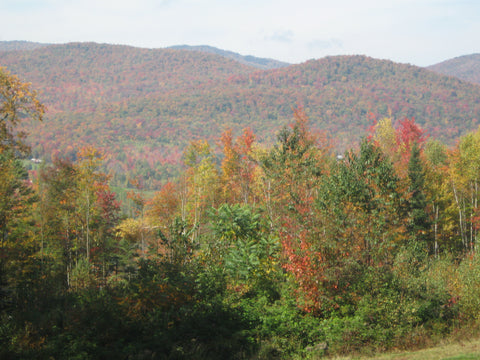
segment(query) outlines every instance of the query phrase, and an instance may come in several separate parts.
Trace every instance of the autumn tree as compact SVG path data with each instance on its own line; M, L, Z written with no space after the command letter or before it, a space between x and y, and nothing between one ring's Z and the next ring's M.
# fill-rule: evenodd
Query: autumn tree
M208 209L215 206L218 196L218 172L215 163L215 158L210 146L207 141L193 141L186 149L184 153L184 163L186 166L186 172L184 180L184 200L182 200L182 207L181 212L187 215L185 219L198 229ZM198 230L191 235L197 238Z
M359 292L364 291L361 285L363 277L367 272L379 268L388 269L393 263L397 249L403 245L405 231L399 184L399 180L389 158L384 155L380 148L371 142L364 140L358 151L352 150L346 153L344 159L336 163L321 185L317 202L322 220L322 228L317 231L317 247L322 255L321 260L324 271L320 274L313 273L320 285L314 299L318 309L322 304L320 299L328 299L325 305L336 306L335 301L351 305Z
M83 213L82 220L82 233L85 243L85 250L87 263L90 259L90 251L92 239L90 231L92 219L94 215L96 191L97 188L105 185L106 179L105 175L99 172L99 167L102 161L103 155L95 148L91 146L81 148L77 155L78 159L76 165L78 180L78 194L77 198L79 209Z
M313 203L320 179L328 164L330 147L324 134L315 134L308 127L308 119L303 109L295 109L294 114L295 122L288 127L284 127L278 134L278 140L271 150L261 157L261 165L266 175L272 180L277 211L276 218L283 216L281 212L292 210L299 214L306 214L308 209Z
M45 249L63 265L63 271L66 276L66 288L71 287L73 277L77 280L77 286L94 280L93 272L105 284L108 268L113 260L116 246L114 229L119 219L120 206L108 185L108 177L99 170L102 159L101 154L94 148L88 147L80 150L76 163L66 159L56 158L52 165L47 165L41 169L38 187L42 189L39 218L41 222L42 239L48 242Z
M52 259L49 263L54 267L54 271L58 271L63 280L63 285L67 290L71 284L72 271L78 258L78 253L82 245L78 240L80 237L80 225L77 213L75 201L78 192L77 183L77 173L73 163L69 160L65 159L56 158L51 166L46 166L41 169L39 176L39 187L42 191L40 199L39 210L39 217L41 224L41 238L45 239L44 250L44 256L48 259Z
M456 211L453 198L451 183L449 179L448 149L445 145L436 140L431 140L426 143L424 154L425 154L425 192L429 208L430 222L432 224L431 235L433 242L430 252L438 257L441 251L448 249L453 249L450 244L456 230Z
M455 148L450 153L450 172L451 188L453 193L458 216L458 225L462 244L464 251L474 251L478 228L478 218L479 208L478 204L479 196L480 150L480 129L462 137Z
M319 283L317 275L322 277L324 264L321 260L324 255L316 244L316 237L321 231L321 221L315 204L322 178L328 170L330 160L328 143L325 138L310 131L307 124L307 116L301 108L294 111L295 122L289 127L285 127L279 134L277 144L262 157L262 167L267 177L271 179L272 193L272 207L271 220L279 234L282 247L283 267L295 277L304 298L306 309L317 309L319 300L316 296Z
M230 203L240 203L247 204L253 202L252 185L254 174L254 170L256 166L252 158L252 147L255 141L255 137L251 129L246 128L243 132L243 134L234 140L232 135L232 131L228 130L223 133L221 137L221 142L223 146L223 158L221 166L222 190L223 195L226 201Z
M392 119L389 117L383 118L378 121L374 125L371 129L372 134L369 139L374 141L380 148L385 155L390 157L391 161L395 162L399 160L398 148L397 135L392 123Z
M21 82L17 77L8 73L5 69L0 67L0 153L7 150L11 151L15 154L24 154L28 152L28 147L24 141L26 133L17 131L16 126L22 121L28 118L41 121L45 110L43 106L37 98L37 92L31 88L30 84Z
M97 269L97 273L101 279L104 285L106 285L107 278L112 272L116 270L119 248L118 240L115 233L115 228L120 219L120 203L117 199L116 194L112 191L104 178L100 175L100 180L95 184L94 197L95 202L93 206L94 210L92 214L90 229L93 233L90 251L90 257L92 262Z
M408 177L408 164L411 154L412 149L415 143L421 150L427 138L426 132L416 123L414 118L405 118L394 124L391 118L387 117L380 120L371 127L369 139L379 146L384 154L389 157L392 162L395 166L398 175L402 178Z
M158 191L148 203L147 216L150 222L155 226L159 226L165 228L169 226L180 213L180 200L176 184L172 182L168 182Z
M1 286L10 284L14 286L15 271L21 269L23 261L37 251L33 242L32 232L27 226L32 220L27 220L30 215L32 204L35 200L26 172L18 158L27 154L29 149L25 141L26 134L17 130L19 123L28 119L43 120L44 108L37 98L37 94L29 84L21 82L18 78L0 67L0 280ZM0 303L3 303L3 298L0 298Z
M147 202L146 218L147 224L150 226L154 234L157 234L154 244L150 245L155 248L157 255L164 255L172 249L165 243L170 241L168 238L176 227L184 223L181 217L180 211L181 205L181 199L178 190L179 185L172 182L168 182Z
M15 216L21 207L27 191L25 170L21 170L21 164L16 160L17 156L26 154L28 150L28 146L24 141L26 134L16 130L16 126L23 120L30 118L36 120L42 120L44 112L44 108L38 100L36 91L32 90L29 84L21 82L17 77L10 74L0 67L0 179L0 183L2 203L0 210L0 231L2 235L2 240L5 240L9 232L8 224Z

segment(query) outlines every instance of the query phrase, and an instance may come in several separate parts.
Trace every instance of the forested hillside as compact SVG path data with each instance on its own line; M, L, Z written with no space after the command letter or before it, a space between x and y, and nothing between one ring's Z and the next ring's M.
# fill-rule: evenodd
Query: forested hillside
M50 44L32 42L28 41L0 41L0 51L24 50L30 50L46 46L49 46Z
M146 187L155 188L159 183L179 175L178 166L184 150L192 139L218 140L221 133L229 127L237 135L246 127L253 129L264 143L271 143L277 131L289 121L293 107L303 106L311 120L313 128L327 131L335 140L335 147L340 153L361 139L376 118L390 116L396 121L412 117L433 136L450 143L459 136L476 128L480 113L480 87L450 77L440 76L421 68L359 56L330 57L273 70L263 71L214 54L194 51L167 49L152 50L92 43L47 46L32 50L0 52L0 65L32 83L40 92L40 98L47 108L44 123L26 125L34 157L50 161L55 154L75 156L76 149L87 144L94 145L108 154L106 164L115 184L123 187L132 185L130 180L140 175Z
M478 84L480 84L480 54L472 54L454 58L428 67L428 69L440 74L451 76L467 81Z
M184 151L183 166L177 179L163 185L149 200L142 192L128 191L132 213L124 214L103 167L106 155L92 145L80 146L71 157L58 156L29 174L21 161L28 153L24 135L15 131L22 122L41 123L45 110L32 87L0 69L0 359L228 359L318 359L323 357L425 347L457 334L464 340L479 335L480 307L480 257L478 253L480 210L478 176L480 169L480 129L466 133L449 146L428 135L412 117L395 122L387 116L377 120L359 145L352 145L340 158L326 133L315 130L302 107L293 110L288 125L282 128L270 145L261 144L255 131L248 128L236 136L231 130L223 131L217 144L202 138L190 142ZM278 77L279 85L289 77Z

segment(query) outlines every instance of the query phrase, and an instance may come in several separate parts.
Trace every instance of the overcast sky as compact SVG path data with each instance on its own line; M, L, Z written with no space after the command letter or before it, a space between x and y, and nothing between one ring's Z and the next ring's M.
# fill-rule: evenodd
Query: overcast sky
M123 44L151 48L161 48L174 45L209 45L247 55L272 58L292 63L299 63L313 58L317 59L329 55L358 54L422 66L431 65L454 57L480 52L480 0L475 0L0 0L0 41L21 40L49 43L61 43L77 41L93 41L101 43Z

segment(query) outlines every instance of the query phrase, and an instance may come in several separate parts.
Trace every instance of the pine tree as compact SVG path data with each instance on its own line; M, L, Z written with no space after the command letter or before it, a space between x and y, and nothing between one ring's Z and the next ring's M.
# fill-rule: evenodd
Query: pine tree
M420 149L417 143L414 143L408 165L408 177L410 182L409 191L410 196L407 207L408 208L409 220L407 228L411 236L412 240L416 241L419 246L425 247L427 245L422 243L426 241L428 236L428 231L431 226L426 208L427 208L427 200L424 192L425 176L423 167L420 156Z

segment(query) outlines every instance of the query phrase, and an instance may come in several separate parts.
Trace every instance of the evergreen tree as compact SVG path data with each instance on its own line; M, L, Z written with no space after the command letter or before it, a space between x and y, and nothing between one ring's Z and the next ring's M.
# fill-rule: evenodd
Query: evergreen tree
M425 175L420 155L420 149L417 143L414 143L408 165L408 176L410 183L409 191L410 197L407 204L409 219L407 229L411 236L412 240L416 242L416 248L420 246L425 249L428 231L431 226L426 208L427 208L427 202L424 190L425 180Z

